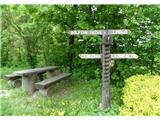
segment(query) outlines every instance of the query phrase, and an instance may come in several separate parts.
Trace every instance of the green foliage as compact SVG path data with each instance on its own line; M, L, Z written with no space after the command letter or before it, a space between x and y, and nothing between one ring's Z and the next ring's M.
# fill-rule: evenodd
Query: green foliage
M2 5L2 14L0 15L2 23L1 46L1 65L10 67L17 66L28 66L33 68L35 67L51 65L58 65L68 70L68 63L72 62L73 74L78 74L84 78L101 78L101 74L97 77L94 70L101 69L101 60L82 60L77 56L81 53L100 53L101 49L102 40L101 36L76 36L74 44L69 46L69 36L68 32L71 30L82 29L130 29L130 34L121 36L117 35L113 36L113 42L111 48L111 53L135 53L140 57L136 60L115 60L115 63L111 70L111 82L114 84L123 84L123 80L133 75L140 74L160 74L160 36L159 30L160 26L160 17L159 13L160 9L158 5ZM73 53L73 61L70 60L68 53ZM78 70L81 73L77 73Z
M0 79L0 89L7 89L7 90L12 88L11 84L7 81Z
M123 101L124 103L123 107L121 107L120 111L120 115L124 115L137 116L142 115L151 116L160 115L160 76L138 75L137 76L133 76L129 78L125 81L125 86L123 92L124 93L123 97Z
M122 102L120 98L121 94L121 89L124 84L124 79L137 74L146 74L159 75L160 73L160 24L160 9L159 5L1 5L0 17L1 21L1 40L0 44L1 58L1 78L5 75L17 70L52 65L59 65L63 71L67 71L70 62L72 66L72 76L75 81L68 83L63 82L54 86L55 92L53 98L41 97L38 98L33 96L28 97L28 94L20 89L10 90L13 92L10 96L2 98L2 115L119 115L119 107L121 106ZM101 112L98 107L100 102L101 89L102 67L100 60L86 60L80 59L78 55L82 53L101 53L102 36L76 36L73 44L69 46L69 39L70 37L68 33L71 30L76 30L78 29L84 29L88 30L93 29L130 29L130 34L121 36L117 35L113 36L113 42L111 48L111 53L135 53L140 57L136 60L115 60L113 66L111 67L112 99L112 109L107 109ZM155 82L157 78L137 76L141 78L133 77L129 78L126 83L124 101L125 101L120 113L124 115L151 115L158 115L159 109L158 102L154 99L159 99L159 96L155 96L155 91L152 93L150 92L160 84ZM1 80L1 89L11 89L11 86L5 81ZM69 53L72 53L73 60L70 61ZM136 94L128 95L128 91L132 93L136 92ZM135 97L137 101L133 101L131 97ZM151 94L143 92L142 88ZM63 90L68 92L64 95ZM140 103L141 101L148 101L148 103L144 102ZM144 79L147 83L142 83ZM146 96L146 100L141 97ZM145 107L141 104L146 103ZM133 96L139 94L139 97ZM133 86L129 85L133 82ZM142 93L138 91L142 89ZM136 106L136 104L140 104L140 106ZM151 81L148 79L154 79ZM151 89L150 86L154 86ZM147 91L148 87L150 91Z

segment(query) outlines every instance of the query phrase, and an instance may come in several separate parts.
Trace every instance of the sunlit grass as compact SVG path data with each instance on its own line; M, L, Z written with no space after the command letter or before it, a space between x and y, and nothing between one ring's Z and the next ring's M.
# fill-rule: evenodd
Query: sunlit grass
M46 97L36 94L33 95L28 93L24 91L20 88L13 88L9 90L13 93L9 96L1 98L1 111L2 109L1 115L23 115L27 116L30 115L34 116L35 115L54 116L75 115L118 115L118 109L121 103L120 96L121 94L119 90L114 86L112 86L112 107L113 108L102 111L99 109L99 105L101 102L101 80L95 80L86 81L82 80L78 81L74 80L68 81L64 81L55 85L52 86L54 92L52 97ZM5 87L5 89L7 89L9 85L6 81L2 80L1 81Z

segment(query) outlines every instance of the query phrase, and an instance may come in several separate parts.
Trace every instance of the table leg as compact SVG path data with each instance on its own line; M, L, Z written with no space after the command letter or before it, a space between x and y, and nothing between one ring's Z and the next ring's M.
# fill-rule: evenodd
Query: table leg
M50 78L54 76L58 75L58 70L53 70L55 71L48 71L47 73L47 77Z
M37 75L35 74L32 75L22 76L22 89L23 89L32 93L35 91L35 83L37 79Z
M44 96L52 97L50 96L52 96L54 91L52 87L48 87L47 89L40 89L39 92L41 94Z
M21 85L21 81L19 80L12 80L10 81L12 86L15 87L20 87Z

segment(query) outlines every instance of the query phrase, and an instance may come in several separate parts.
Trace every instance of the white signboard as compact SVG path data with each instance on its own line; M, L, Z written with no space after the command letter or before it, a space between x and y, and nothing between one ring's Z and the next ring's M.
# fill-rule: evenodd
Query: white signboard
M139 57L135 54L111 54L111 59L136 59ZM79 54L80 58L85 59L100 59L101 58L101 54L80 54L80 56Z
M79 54L80 58L85 59L100 59L101 58L101 54Z
M110 35L115 34L128 34L129 30L125 29L120 29L122 30L78 30L70 31L70 35L102 35L106 34Z

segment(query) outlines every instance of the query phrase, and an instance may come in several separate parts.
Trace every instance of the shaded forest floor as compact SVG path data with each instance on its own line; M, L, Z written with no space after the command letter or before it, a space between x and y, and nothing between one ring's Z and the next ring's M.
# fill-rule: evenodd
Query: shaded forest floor
M74 115L118 115L119 113L119 108L120 108L122 104L121 97L121 90L123 89L116 86L111 86L112 100L112 107L111 109L107 109L103 111L99 109L99 105L101 102L101 91L102 84L100 79L90 80L77 80L63 81L54 85L53 86L54 92L52 97L45 97L40 95L36 93L34 94L30 94L24 91L20 88L12 88L8 82L4 80L1 79L0 82L1 86L0 90L1 98L1 115L6 116L4 115L29 116L34 116L38 115L49 116L55 115L53 116Z

